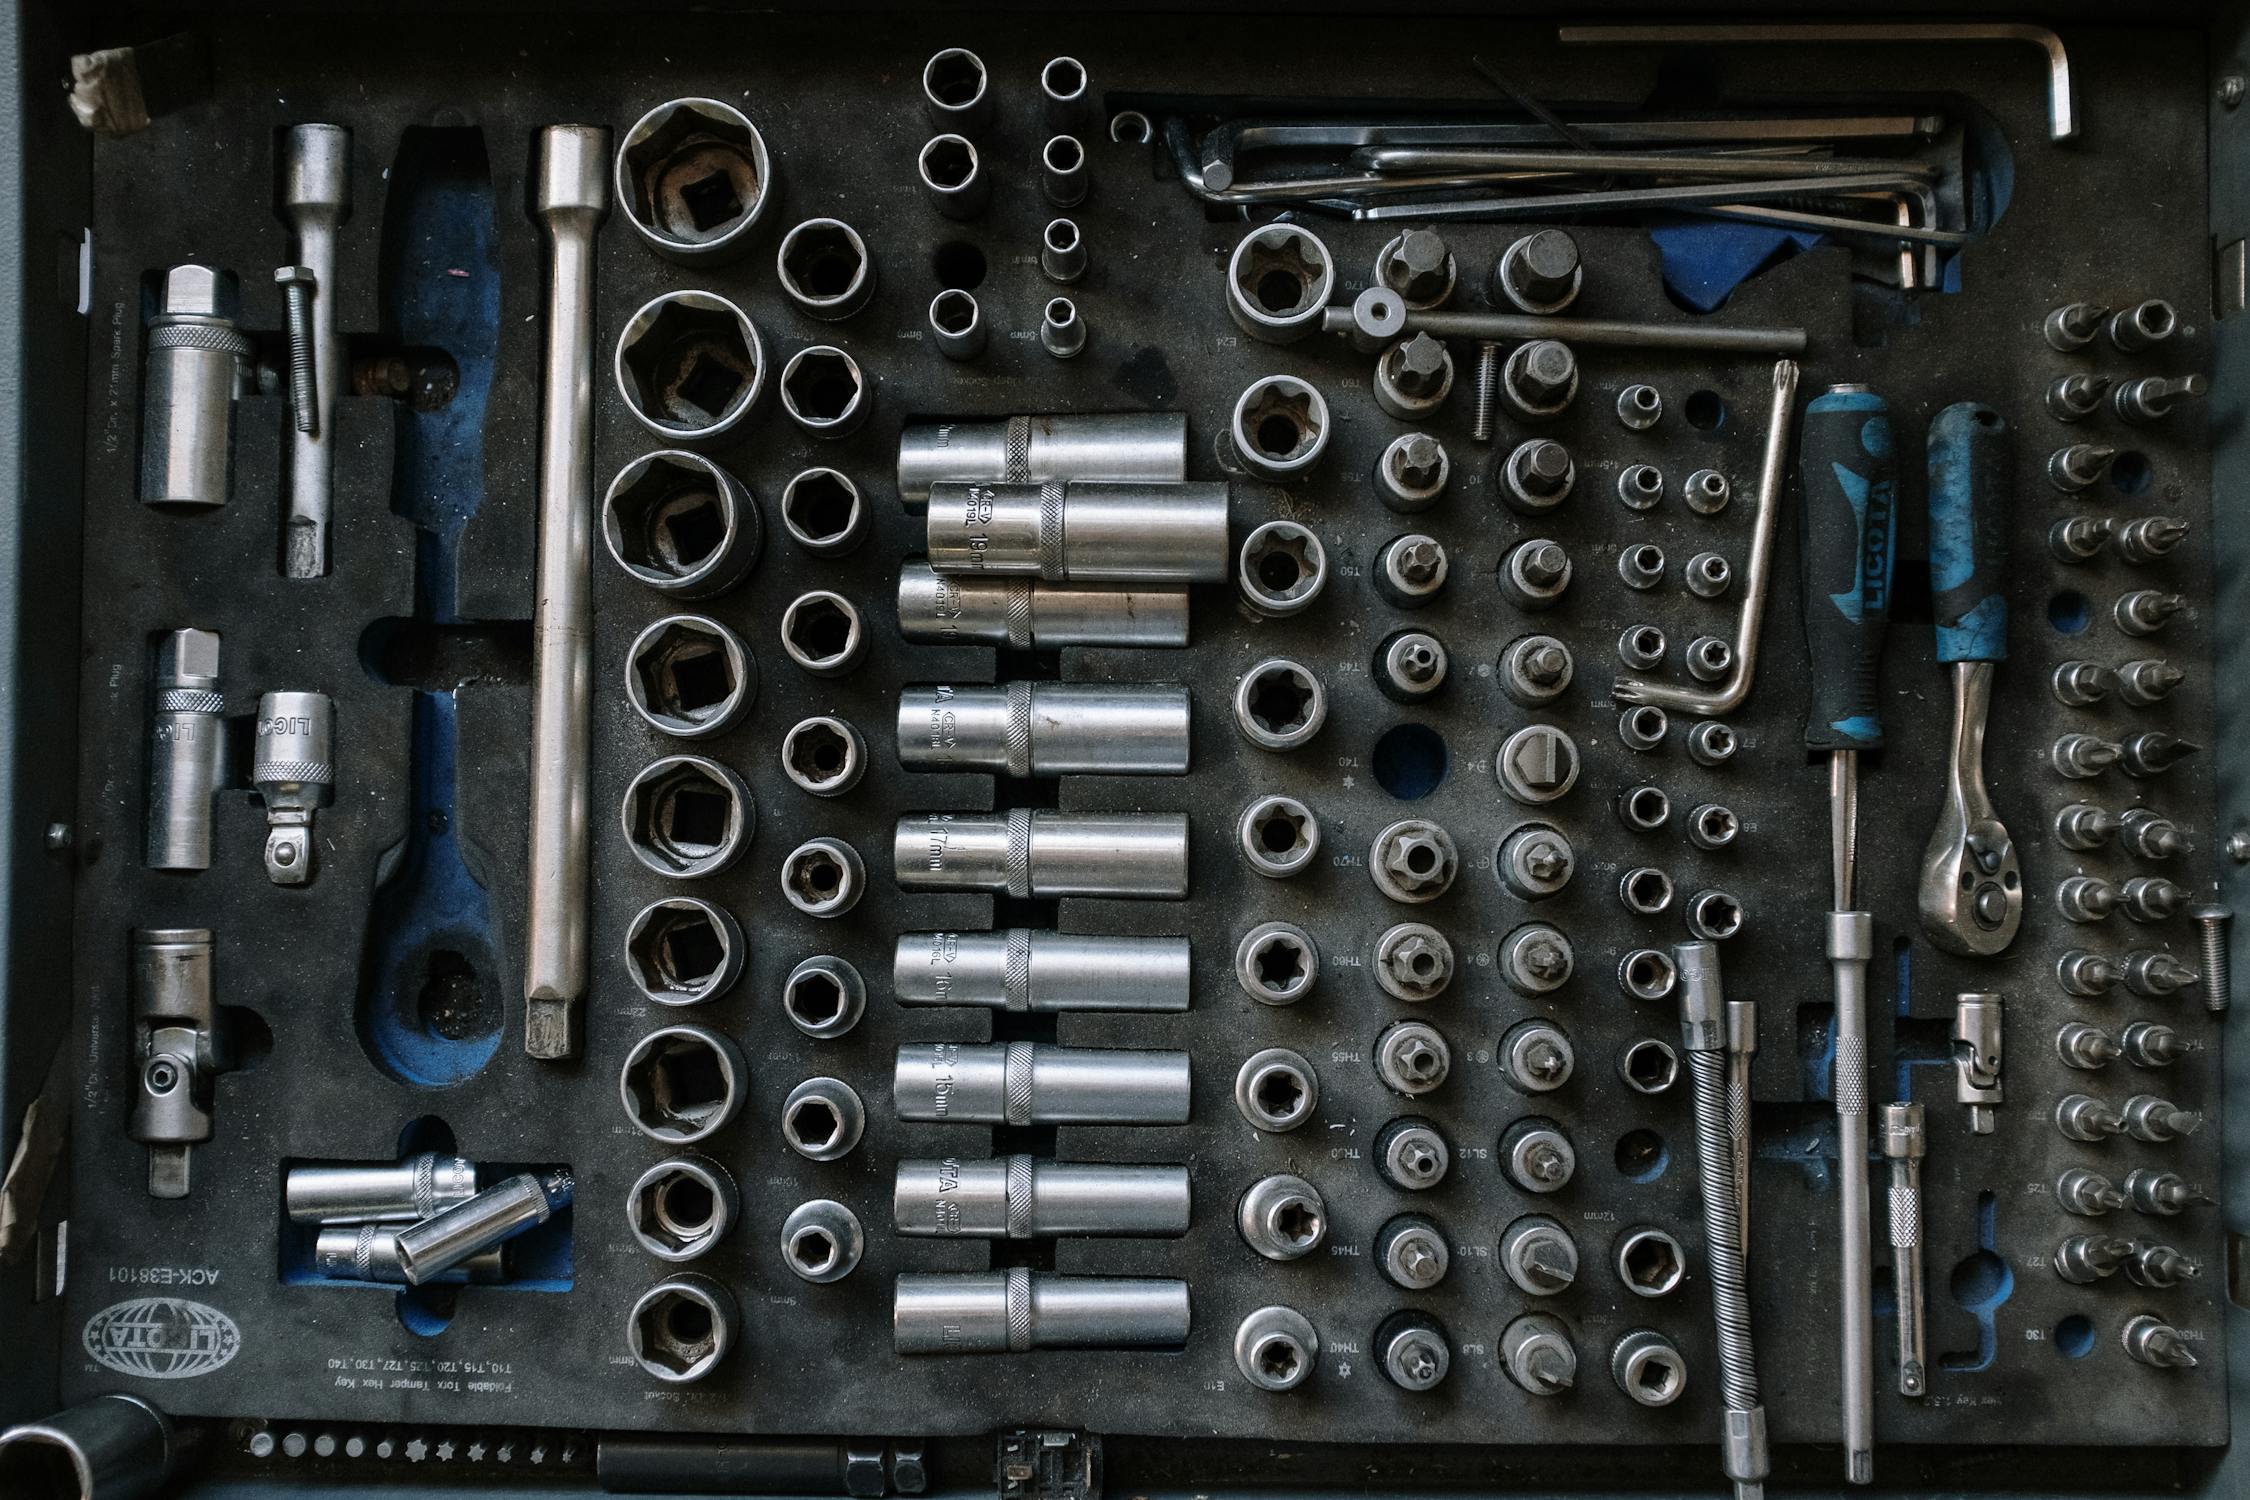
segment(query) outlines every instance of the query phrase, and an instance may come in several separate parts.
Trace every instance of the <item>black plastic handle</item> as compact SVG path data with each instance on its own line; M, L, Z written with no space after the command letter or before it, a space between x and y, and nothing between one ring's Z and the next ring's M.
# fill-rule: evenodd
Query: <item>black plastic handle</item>
M1897 530L1897 465L1886 401L1863 385L1840 385L1829 388L1807 405L1800 444L1803 613L1811 666L1811 694L1804 740L1813 751L1866 750L1882 745L1878 678L1881 653L1890 614Z
M1991 407L1965 402L1946 407L1931 421L1928 444L1931 579L1938 659L1942 662L2001 661L2006 659L2005 571L2007 562L2007 510L2014 479L2014 454L2006 422Z

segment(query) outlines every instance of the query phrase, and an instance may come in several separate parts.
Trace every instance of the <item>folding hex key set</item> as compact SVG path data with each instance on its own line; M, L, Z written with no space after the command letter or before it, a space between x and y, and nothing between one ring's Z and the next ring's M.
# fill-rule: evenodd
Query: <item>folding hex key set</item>
M100 145L95 285L141 440L90 439L88 510L113 539L88 591L75 1134L64 1415L0 1438L0 1461L59 1445L145 1477L211 1430L218 1462L358 1473L416 1461L597 1472L615 1487L924 1488L930 1439L1003 1431L1002 1488L1058 1494L1093 1461L1068 1434L1669 1451L1710 1441L1743 1496L1794 1448L1803 1475L1871 1480L1877 1447L2223 1447L2216 1047L2230 992L2207 759L2211 709L2199 115L2150 114L2131 153L2087 140L2081 120L2177 64L2178 42L2116 38L2075 83L2060 40L2030 27L1566 27L1522 78L1472 60L1461 104L1381 108L1230 75L1227 49L1172 70L1101 24L1065 57L999 29L849 78L696 73L698 93L618 95L621 127L543 124L520 98L473 124L395 104L317 124L218 92L221 122L275 125L278 224L217 175L165 182L141 159L178 121ZM1641 107L1657 68L1728 48L1743 101ZM2075 203L2170 203L2094 262ZM1838 62L1848 108L1794 97L1806 57ZM2050 72L1995 68L2030 42Z

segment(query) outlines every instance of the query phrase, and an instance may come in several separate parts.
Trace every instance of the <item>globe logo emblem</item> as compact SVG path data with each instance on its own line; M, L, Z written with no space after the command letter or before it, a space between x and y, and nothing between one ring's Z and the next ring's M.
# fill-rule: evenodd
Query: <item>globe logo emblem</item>
M117 1303L94 1314L83 1327L82 1344L88 1357L121 1374L151 1379L187 1379L211 1373L226 1365L240 1349L241 1335L236 1323L221 1311L196 1301L154 1296Z

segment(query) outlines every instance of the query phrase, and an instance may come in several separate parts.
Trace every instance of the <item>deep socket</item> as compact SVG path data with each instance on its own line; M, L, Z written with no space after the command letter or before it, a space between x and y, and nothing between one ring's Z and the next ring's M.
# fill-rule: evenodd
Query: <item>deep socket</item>
M941 573L1042 578L1046 581L1169 584L1225 580L1232 558L1228 538L1229 486L1221 481L1170 485L1104 480L986 483L939 480L931 486L926 525L929 566Z
M894 835L894 875L900 888L910 891L979 891L1027 897L1101 896L1185 899L1188 887L1188 819L1185 813L1081 813L1016 807L1001 813L915 813L899 818Z
M894 1349L898 1354L944 1354L1024 1351L1043 1348L1134 1348L1175 1347L1185 1343L1191 1326L1188 1283L1177 1279L1062 1275L1017 1267L1002 1271L954 1273L902 1273L896 1278L893 1315Z
M1106 480L1165 485L1184 482L1187 472L1187 425L1184 413L1143 413L1022 415L996 420L945 421L908 424L898 444L897 487L901 502L911 509L929 501L932 483L944 480L996 483L1042 483L1051 481Z
M1182 1124L1189 1118L1189 1058L1186 1052L1081 1048L1015 1041L1003 1044L912 1043L899 1046L894 1065L893 1101L900 1120L1019 1125L1100 1124Z
M900 689L895 726L899 763L909 771L973 771L1020 778L1083 774L1182 775L1189 769L1189 694L1183 685L1027 681L992 685L911 684Z
M147 868L162 870L201 870L210 867L212 797L222 778L225 755L224 698L219 689L220 637L212 632L186 628L165 633L156 644L150 708L144 859Z
M1176 1237L1188 1231L1191 1199L1188 1172L1184 1166L1044 1161L1022 1154L992 1160L912 1159L898 1162L894 1179L894 1224L906 1236L1023 1239L1074 1236L1131 1236Z
M409 1226L396 1236L399 1266L409 1284L419 1286L472 1257L538 1226L572 1202L575 1181L567 1168L517 1174L432 1217Z
M148 322L144 353L139 498L151 506L207 508L225 505L230 497L235 438L235 408L254 354L253 341L238 331L239 287L234 272L186 263L170 267L163 274L157 309Z
M936 573L924 558L905 561L898 577L898 612L901 635L910 643L991 645L1023 650L1052 650L1070 646L1180 648L1189 644L1188 596L1185 589L1131 589L1052 583L1022 578L947 576Z
M411 1223L434 1215L476 1195L476 1166L465 1158L425 1152L394 1163L331 1163L290 1166L284 1178L285 1209L291 1222L305 1224Z
M1185 1012L1190 1006L1190 943L1186 937L1093 935L1016 928L991 932L910 932L899 935L894 952L893 989L897 1004L909 1006L962 1006L1023 1013L1090 1011L1162 1013Z

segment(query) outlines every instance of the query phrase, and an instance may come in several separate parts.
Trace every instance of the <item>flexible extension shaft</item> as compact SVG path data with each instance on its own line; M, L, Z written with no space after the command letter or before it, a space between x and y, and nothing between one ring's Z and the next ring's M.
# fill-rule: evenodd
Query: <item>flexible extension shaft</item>
M1722 1463L1739 1500L1762 1500L1764 1480L1770 1469L1765 1414L1759 1398L1747 1292L1747 1186L1736 1137L1747 1138L1746 1068L1735 1065L1746 1052L1730 1045L1730 1032L1754 1031L1754 1013L1737 1015L1733 1027L1722 991L1717 947L1710 943L1690 943L1673 949L1680 982L1681 1032L1692 1085L1698 1164L1724 1409Z

